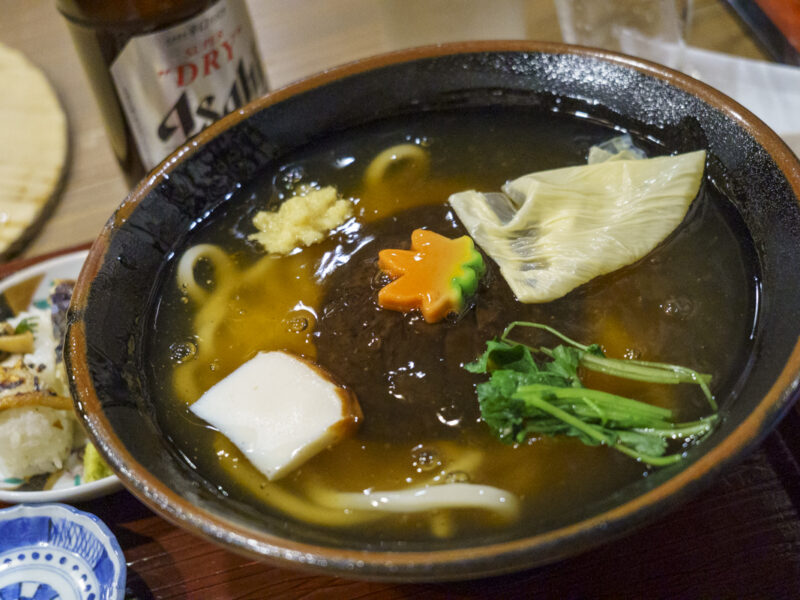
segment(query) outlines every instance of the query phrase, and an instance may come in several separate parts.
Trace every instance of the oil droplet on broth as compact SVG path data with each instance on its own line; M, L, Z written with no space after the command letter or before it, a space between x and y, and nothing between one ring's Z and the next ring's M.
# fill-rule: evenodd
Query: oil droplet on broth
M446 483L466 483L470 482L470 478L469 474L463 471L453 471L447 473L445 477Z
M427 472L432 471L442 466L438 451L434 448L423 445L417 445L412 450L412 465L417 472Z
M285 322L287 326L287 331L295 333L300 333L307 330L310 324L308 318L304 316L296 316L290 316L285 319Z
M196 343L193 339L186 340L172 343L169 347L169 354L170 360L176 364L182 364L194 359L196 357L198 348Z
M690 298L682 297L675 298L670 298L659 305L660 310L667 316L675 318L684 319L691 315L694 308L694 304Z

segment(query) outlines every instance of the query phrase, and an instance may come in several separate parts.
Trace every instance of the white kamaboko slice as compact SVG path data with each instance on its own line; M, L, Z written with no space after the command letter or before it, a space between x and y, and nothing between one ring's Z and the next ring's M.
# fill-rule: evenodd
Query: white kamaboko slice
M523 176L504 185L503 194L466 191L451 195L449 202L475 242L497 263L503 276L518 299L527 303L539 303L554 300L596 277L636 262L654 249L681 223L698 192L704 171L705 150L682 154L645 159L630 158L630 154L595 153L593 157L601 160L585 165L538 172Z
M361 408L352 392L334 383L326 372L316 365L284 352L276 351L258 354L215 385L191 406L191 410L221 432L270 480L276 480L296 468L322 450L334 444L354 431L362 418Z
M515 494L492 486L466 483L451 483L425 487L391 491L366 491L362 493L335 493L327 501L339 507L354 510L380 511L398 513L422 512L439 509L468 508L489 510L510 518L518 515L519 501Z

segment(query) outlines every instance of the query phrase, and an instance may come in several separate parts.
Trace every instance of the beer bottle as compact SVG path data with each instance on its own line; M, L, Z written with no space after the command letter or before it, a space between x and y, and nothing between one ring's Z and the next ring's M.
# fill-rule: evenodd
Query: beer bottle
M266 92L267 84L244 0L58 0L58 8L66 19L78 53L91 82L115 154L130 184L135 183L175 148L222 116Z

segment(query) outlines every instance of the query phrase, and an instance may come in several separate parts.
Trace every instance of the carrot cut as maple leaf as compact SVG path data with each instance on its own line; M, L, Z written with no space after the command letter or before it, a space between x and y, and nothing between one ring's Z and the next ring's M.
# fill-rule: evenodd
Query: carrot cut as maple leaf
M379 268L394 279L379 291L378 304L383 308L406 313L418 309L428 323L438 322L450 313L462 311L468 297L475 293L480 277L485 273L485 266L481 254L477 251L471 238L465 235L455 239L451 239L429 230L417 229L411 233L411 250L387 249L379 253Z

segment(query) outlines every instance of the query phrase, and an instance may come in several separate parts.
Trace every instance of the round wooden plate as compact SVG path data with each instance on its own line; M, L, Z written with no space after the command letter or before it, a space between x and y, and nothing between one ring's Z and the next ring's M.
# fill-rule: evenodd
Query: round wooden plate
M58 98L43 72L20 52L0 44L0 118L0 261L5 259L21 250L24 245L41 227L55 204L65 175L69 155L67 118Z

